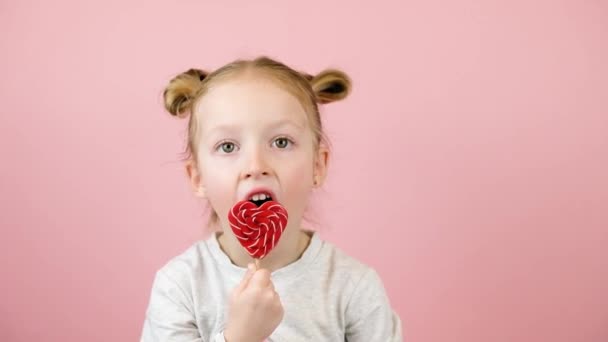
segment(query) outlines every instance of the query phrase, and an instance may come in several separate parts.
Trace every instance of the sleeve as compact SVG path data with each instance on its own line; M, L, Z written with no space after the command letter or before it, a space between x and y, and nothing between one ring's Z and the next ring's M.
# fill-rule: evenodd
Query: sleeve
M145 318L140 342L204 342L203 338L199 334L190 299L180 286L168 276L160 271L158 271L155 277ZM210 342L225 342L222 332L214 336Z
M401 321L397 314L393 311L381 280L376 271L372 269L368 269L368 271L363 275L352 294L346 309L346 329L345 333L346 341L351 342L376 341L399 342L403 342Z

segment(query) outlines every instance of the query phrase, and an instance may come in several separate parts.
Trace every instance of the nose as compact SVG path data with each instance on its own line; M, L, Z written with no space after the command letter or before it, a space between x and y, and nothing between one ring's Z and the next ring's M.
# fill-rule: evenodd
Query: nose
M248 156L247 161L243 170L242 177L240 178L247 179L256 179L270 174L270 168L267 162L267 158L264 152L258 148L251 151Z

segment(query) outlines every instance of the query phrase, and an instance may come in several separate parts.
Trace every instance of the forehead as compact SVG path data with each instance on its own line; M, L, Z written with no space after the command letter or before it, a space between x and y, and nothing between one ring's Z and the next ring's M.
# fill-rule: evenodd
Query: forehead
M239 77L225 80L211 86L205 94L199 99L195 111L203 132L219 125L250 125L271 124L278 121L289 121L301 127L307 126L307 118L305 110L299 100L276 82L262 78Z

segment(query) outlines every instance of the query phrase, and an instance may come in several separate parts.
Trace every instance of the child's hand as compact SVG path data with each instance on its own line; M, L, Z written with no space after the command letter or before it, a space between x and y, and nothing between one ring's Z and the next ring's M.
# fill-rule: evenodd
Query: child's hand
M270 272L265 269L261 269L255 270L255 266L249 264L247 272L241 282L233 291L230 297L230 305L228 321L224 333L224 337L227 342L260 342L269 337L282 320L284 312L280 299L274 288L270 278Z

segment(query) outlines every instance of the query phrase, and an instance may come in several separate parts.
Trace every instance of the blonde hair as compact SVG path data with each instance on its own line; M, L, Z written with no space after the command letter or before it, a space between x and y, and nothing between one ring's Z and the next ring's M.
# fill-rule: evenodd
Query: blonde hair
M198 137L198 124L196 115L192 115L199 99L203 97L213 84L247 72L253 71L275 82L299 100L306 113L315 138L314 144L316 148L326 140L322 127L318 104L324 104L344 99L351 91L351 80L344 72L334 69L327 69L313 76L306 73L299 72L275 60L264 56L251 60L236 60L210 73L197 69L190 69L174 77L166 87L163 94L165 108L171 115L181 118L189 117L187 143L183 158L192 162L198 167L196 144ZM216 213L212 213L212 222L217 219Z

